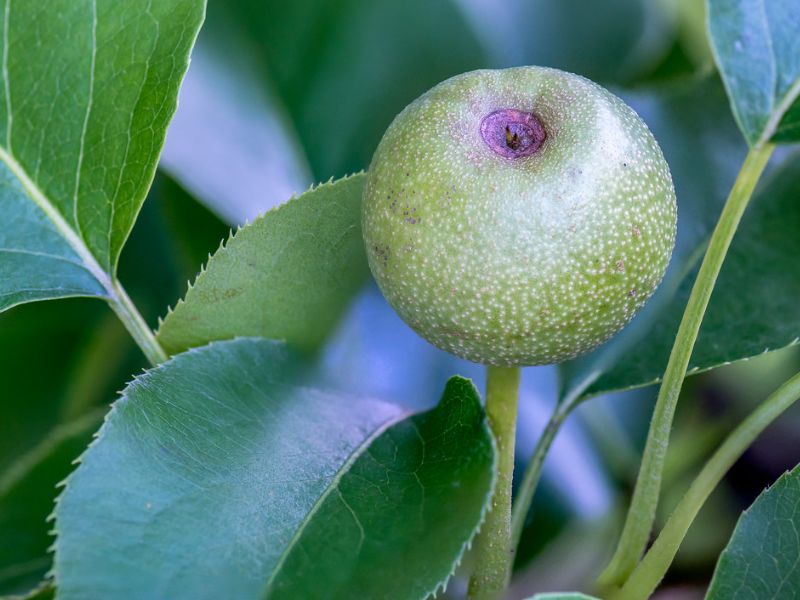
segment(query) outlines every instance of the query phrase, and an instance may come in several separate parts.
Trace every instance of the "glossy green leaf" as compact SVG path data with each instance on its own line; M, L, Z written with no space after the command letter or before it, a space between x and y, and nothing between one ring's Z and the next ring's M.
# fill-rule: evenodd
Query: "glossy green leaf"
M321 389L309 382L304 369L279 342L242 338L192 350L135 379L118 402L76 472L72 475L56 508L56 577L60 599L122 598L133 589L142 598L370 598L421 598L446 582L480 521L494 483L494 456L492 440L475 389L468 380L452 378L437 409L411 417L399 406Z
M782 600L797 597L800 586L800 467L795 467L792 471L785 474L770 488L763 492L748 510L743 513L726 548L720 556L706 599L711 600Z
M0 3L2 84L0 88L0 203L3 213L3 226L0 230L0 311L20 303L57 297L108 295L117 260L149 188L193 42L204 14L204 0L165 0L149 4L103 0L57 0L46 4L5 0Z
M760 140L782 142L800 141L800 32L800 8L795 0L707 0L709 33L716 60L725 83L736 120L751 146Z
M361 198L365 176L358 174L335 182L323 184L266 213L251 224L239 229L212 257L185 297L167 314L158 332L158 339L168 352L175 353L213 341L242 336L258 336L287 341L291 345L304 350L315 349L335 325L351 299L367 280L368 270L361 232L360 216Z
M54 540L49 533L51 525L46 522L53 510L56 483L65 479L73 469L74 462L87 446L93 433L100 425L102 413L95 412L67 425L58 427L36 448L16 462L13 468L5 472L0 479L0 594L22 594L36 588L50 569L52 556L49 549Z
M144 364L141 353L111 310L105 305L85 299L71 299L56 303L32 303L0 315L0 378L9 393L0 395L0 480L17 482L8 501L0 500L0 593L19 593L37 584L52 564L52 554L44 551L55 540L50 533L53 524L44 520L52 511L58 485L73 468L70 461L78 456L88 443L91 432L99 427L99 419L84 415L103 408ZM228 229L171 181L161 177L138 219L119 269L139 305L152 315L174 297ZM77 442L70 457L60 452L64 445L55 443L76 427L74 419L92 419L82 443ZM61 469L46 467L62 455Z

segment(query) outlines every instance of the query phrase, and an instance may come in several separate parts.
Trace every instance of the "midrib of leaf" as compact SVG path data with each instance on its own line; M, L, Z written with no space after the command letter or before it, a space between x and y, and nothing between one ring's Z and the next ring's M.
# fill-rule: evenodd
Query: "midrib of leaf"
M770 115L764 130L757 144L762 145L770 140L775 133L779 125L781 120L800 94L800 78L795 81Z
M352 466L369 446L374 441L388 429L409 416L407 411L399 414L383 423L378 427L357 446L353 450L346 460L336 472L327 487L317 499L307 514L300 523L295 533L280 556L266 584L265 591L262 598L269 598L275 579L280 573L289 555L300 539L306 528L329 496L335 491L339 492L339 485L342 479ZM354 518L359 526L361 526L355 514L353 513Z
M104 271L78 234L70 226L48 198L39 188L12 154L5 148L0 145L0 158L20 182L30 198L51 221L59 233L79 256L84 266L104 288L110 297L116 297L110 276Z
M757 147L766 144L774 136L783 117L800 94L800 78L796 79L781 100L775 104L778 96L777 89L779 84L778 65L778 59L775 54L770 22L767 15L765 2L761 0L758 4L762 18L764 27L767 33L766 40L769 47L771 58L771 67L773 83L772 88L772 109L763 130L756 143ZM724 61L720 60L716 46L713 42L711 48L716 63L724 74L723 83L729 92L729 96L733 96L728 88L728 69L723 68ZM738 107L734 103L734 112L738 122L740 118Z
M762 145L769 142L769 141L775 133L783 117L797 97L800 92L800 79L796 80L776 106L775 101L778 95L778 87L780 78L778 74L778 59L775 53L772 34L771 26L767 15L765 2L762 0L758 3L767 34L767 43L772 57L773 97L773 108L765 125L764 130L759 138L757 144Z
M73 218L79 234L81 233L80 221L78 213L78 199L85 146L85 138L92 109L94 88L97 47L96 35L97 23L97 5L96 0L92 1L92 40L90 64L89 79L89 88L87 102L83 120L80 139L78 159L76 168L74 189L73 194ZM110 205L111 211L110 225L113 222L114 208L115 204L112 200ZM109 225L108 232L109 248L111 248L110 240L112 227ZM10 137L9 139L9 151L12 147ZM8 78L6 74L6 82L8 82ZM8 0L9 5L12 0ZM77 237L82 238L81 234Z
M11 137L13 118L11 103L10 88L8 72L9 36L8 32L11 0L7 0L5 4L4 11L3 44L3 59L2 68L4 88L6 101L7 125L6 146L11 150Z

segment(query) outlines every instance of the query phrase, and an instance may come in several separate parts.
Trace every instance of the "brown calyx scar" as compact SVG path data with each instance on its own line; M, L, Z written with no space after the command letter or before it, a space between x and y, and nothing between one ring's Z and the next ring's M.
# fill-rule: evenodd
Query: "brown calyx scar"
M547 137L546 132L541 122L533 113L509 109L500 109L485 116L481 121L480 130L483 140L493 152L505 158L515 159L530 156L538 151Z

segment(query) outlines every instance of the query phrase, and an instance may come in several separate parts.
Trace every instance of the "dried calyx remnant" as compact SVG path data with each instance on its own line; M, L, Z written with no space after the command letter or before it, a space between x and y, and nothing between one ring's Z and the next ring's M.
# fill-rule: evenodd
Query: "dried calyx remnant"
M533 113L510 109L500 109L487 115L482 119L480 127L481 135L484 141L491 150L502 157L513 159L527 157L537 152L546 139L546 132L541 122Z

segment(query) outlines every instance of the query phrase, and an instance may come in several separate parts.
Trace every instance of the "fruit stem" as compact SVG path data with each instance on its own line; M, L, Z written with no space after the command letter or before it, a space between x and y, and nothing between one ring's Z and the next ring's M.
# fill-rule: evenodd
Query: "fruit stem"
M153 333L120 283L114 278L111 287L108 302L152 366L156 365L167 360L168 356L156 339Z
M598 581L603 587L621 587L639 562L651 533L660 491L661 480L674 412L695 342L713 289L730 244L756 185L774 149L772 143L753 146L747 155L726 202L711 238L681 321L658 394L639 473L624 527L615 554Z
M644 600L651 595L671 564L681 543L694 519L705 502L727 471L764 430L800 397L800 372L782 385L761 404L731 433L707 462L670 516L662 531L639 565L635 569L619 592L610 596L610 600Z
M488 421L496 442L497 452L497 480L489 511L474 544L475 567L469 583L469 599L474 600L493 600L501 595L507 586L513 564L514 552L511 543L511 508L516 426L520 376L520 368L515 368L487 366L486 407Z

